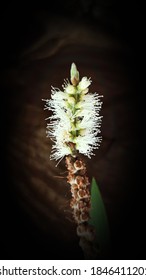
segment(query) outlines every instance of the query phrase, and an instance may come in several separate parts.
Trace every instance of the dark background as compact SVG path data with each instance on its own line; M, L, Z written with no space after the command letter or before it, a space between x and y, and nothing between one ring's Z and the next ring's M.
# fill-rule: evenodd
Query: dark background
M111 228L113 247L112 252L109 258L120 259L145 259L146 244L145 243L145 181L142 180L143 172L141 154L143 153L142 144L142 126L143 112L141 100L143 96L140 82L141 66L142 59L141 50L141 44L143 35L141 6L133 3L129 6L122 1L115 2L113 1L96 1L90 0L86 1L53 1L49 7L31 7L24 3L1 8L1 68L2 72L1 109L1 186L0 206L1 238L0 259L55 259L78 259L82 258L82 253L76 245L70 250L69 241L65 244L61 239L57 238L53 231L49 230L49 224L46 231L37 225L21 205L21 201L20 197L16 195L17 168L19 165L19 159L15 164L15 173L12 167L13 163L9 161L10 145L11 139L14 136L13 127L17 126L18 116L11 108L16 103L21 101L20 96L17 102L17 95L16 95L9 69L13 68L20 70L19 66L21 62L20 54L26 49L39 39L51 17L51 25L56 23L56 17L66 18L68 21L73 17L80 27L82 22L93 27L95 34L97 29L117 40L122 47L128 50L124 56L120 60L123 68L127 71L125 75L130 82L132 91L132 98L127 97L126 107L128 103L130 113L127 113L127 121L132 113L132 121L126 129L133 134L131 142L132 168L129 164L129 171L124 178L119 178L117 182L123 181L125 184L124 188L129 190L121 209L118 217L111 218ZM18 178L19 176L19 167L18 169Z

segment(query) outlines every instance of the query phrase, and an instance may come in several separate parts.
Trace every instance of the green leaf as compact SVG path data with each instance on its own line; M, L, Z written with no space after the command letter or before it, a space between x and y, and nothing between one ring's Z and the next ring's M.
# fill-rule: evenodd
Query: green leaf
M96 236L95 245L98 246L99 246L99 253L102 258L103 255L103 257L108 255L110 250L110 235L108 221L106 211L102 197L98 186L96 182L95 178L92 178L91 191L91 204L90 217L89 224L93 225L95 228L96 232Z

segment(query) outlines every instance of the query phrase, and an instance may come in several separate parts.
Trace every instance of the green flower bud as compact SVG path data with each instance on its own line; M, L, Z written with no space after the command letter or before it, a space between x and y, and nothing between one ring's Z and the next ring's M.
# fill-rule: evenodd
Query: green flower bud
M71 66L70 74L71 78L71 82L74 86L78 85L79 81L79 71L78 71L76 66L75 63L72 63Z

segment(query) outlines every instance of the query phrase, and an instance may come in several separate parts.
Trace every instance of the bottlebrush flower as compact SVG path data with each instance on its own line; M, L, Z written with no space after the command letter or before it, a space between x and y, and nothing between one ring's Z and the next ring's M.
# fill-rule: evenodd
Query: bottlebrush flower
M44 109L52 110L52 114L49 118L48 116L49 122L47 125L47 136L51 138L54 143L52 147L52 153L49 159L57 160L61 160L65 156L70 155L74 156L75 153L80 153L90 157L94 155L93 150L98 148L102 139L99 135L100 131L101 117L99 114L101 107L102 103L100 100L101 96L98 95L98 93L89 93L89 87L92 83L91 78L83 77L80 82L79 77L79 73L77 70L76 65L72 62L71 69L71 83L67 80L62 87L63 87L62 92L60 89L52 87L51 96L51 100L44 100L46 103Z

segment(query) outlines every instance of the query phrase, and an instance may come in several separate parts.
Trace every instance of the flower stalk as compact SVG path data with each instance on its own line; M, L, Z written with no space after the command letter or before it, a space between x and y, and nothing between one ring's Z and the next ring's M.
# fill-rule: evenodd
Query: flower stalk
M94 247L95 229L90 225L89 225L91 201L89 180L86 173L86 167L84 162L81 158L81 154L90 158L94 155L93 150L98 148L101 141L101 137L97 135L100 133L101 117L99 114L102 103L100 100L100 96L96 93L89 93L89 87L91 83L91 78L84 77L80 80L78 71L75 64L72 62L70 73L70 83L67 79L63 86L63 90L52 87L51 100L45 100L46 104L44 109L52 110L52 115L48 118L50 121L47 125L47 136L51 138L54 143L52 147L52 153L49 159L58 161L57 165L65 156L66 167L68 171L67 181L70 185L72 198L71 199L70 206L72 210L73 219L77 225L77 234L80 238L80 244L85 254L85 258L94 258L97 253Z
M66 156L66 166L68 171L67 182L70 184L72 197L70 204L72 211L73 218L77 225L77 234L80 238L80 240L79 244L84 252L85 258L90 258L88 259L94 258L97 256L98 252L96 248L94 246L95 233L95 229L90 225L88 223L90 216L91 199L90 194L90 185L89 180L86 174L86 167L84 162L77 156L74 158L70 156Z

